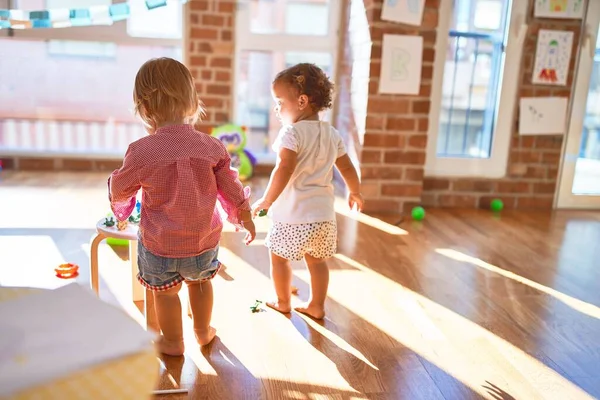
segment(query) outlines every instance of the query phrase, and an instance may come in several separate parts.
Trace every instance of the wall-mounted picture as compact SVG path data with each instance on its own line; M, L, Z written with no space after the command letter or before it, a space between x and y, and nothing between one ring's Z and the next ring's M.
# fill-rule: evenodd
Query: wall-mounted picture
M379 86L379 93L398 94L418 94L420 90L422 60L423 44L423 38L419 36L393 35L383 35L381 70Z
M557 85L566 85L571 57L573 41L573 32L550 30L539 30L536 54L534 64L532 79L532 83L536 84Z
M549 18L572 19L582 19L585 7L585 0L535 0L534 16L537 18Z
M381 19L393 22L417 26L421 25L423 16L425 0L384 0L382 10Z

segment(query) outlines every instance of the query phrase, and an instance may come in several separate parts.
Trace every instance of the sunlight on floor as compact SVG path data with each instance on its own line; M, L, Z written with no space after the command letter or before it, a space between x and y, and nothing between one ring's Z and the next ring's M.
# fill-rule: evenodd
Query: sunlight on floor
M335 198L335 211L336 213L357 221L364 224L392 235L407 235L408 232L398 227L378 219L368 216L368 215L350 210L346 200L339 198Z
M523 399L537 398L592 399L588 394L553 370L508 342L469 320L381 275L362 264L338 253L337 259L356 269L332 270L329 297L347 308L391 337L414 351L485 398L492 398L483 387L487 379L516 398ZM310 279L306 271L294 271L295 275L309 283ZM518 378L520 375L537 377L533 382ZM506 377L516 377L509 382Z
M56 278L54 269L65 261L54 241L50 236L0 236L0 286L15 286L53 289L72 282Z
M543 285L501 268L485 262L482 260L452 249L436 249L435 251L438 253L455 260L468 263L498 274L515 281L533 288L551 296L577 311L600 320L600 308L594 305L572 297L549 287Z

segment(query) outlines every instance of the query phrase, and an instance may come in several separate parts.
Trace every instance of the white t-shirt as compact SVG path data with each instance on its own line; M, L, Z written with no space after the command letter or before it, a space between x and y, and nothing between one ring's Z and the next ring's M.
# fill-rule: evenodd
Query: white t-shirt
M294 172L287 186L279 197L270 208L269 214L275 222L295 224L329 221L335 220L334 201L333 172L335 161L346 153L345 146L338 132L330 123L322 121L301 121L292 125L282 127L273 146L273 150L278 153L282 147L297 152L297 164Z

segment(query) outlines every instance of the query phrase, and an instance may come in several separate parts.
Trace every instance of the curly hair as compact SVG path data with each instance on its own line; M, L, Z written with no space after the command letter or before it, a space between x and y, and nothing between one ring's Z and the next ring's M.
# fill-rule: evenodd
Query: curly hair
M290 85L296 92L298 96L305 94L308 97L311 108L316 112L331 108L334 85L330 80L323 70L314 64L308 63L300 63L284 70L278 73L273 81L273 84L281 82Z

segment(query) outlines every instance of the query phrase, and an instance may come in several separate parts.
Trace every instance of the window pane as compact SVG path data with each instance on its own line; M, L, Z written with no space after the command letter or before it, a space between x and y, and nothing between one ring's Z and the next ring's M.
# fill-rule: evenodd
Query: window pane
M132 113L132 92L135 75L139 67L150 58L165 56L176 58L181 58L181 47L141 46L122 45L111 42L87 42L20 40L4 38L0 40L0 74L7 79L0 79L0 148L10 152L24 152L48 155L52 153L99 155L114 157L122 157L129 143L146 134L142 125Z
M324 36L328 34L329 0L305 0L301 1L283 0L250 0L250 27L251 33L260 34L280 34Z
M270 147L280 128L280 124L273 111L273 100L271 94L271 83L275 74L283 69L301 62L309 62L317 64L330 76L332 71L332 60L330 54L324 53L290 52L283 53L271 52L243 51L239 58L238 80L236 88L236 122L248 128L248 149L255 154L261 155L271 153Z
M148 10L144 0L130 0L130 16L127 22L127 31L130 36L139 37L159 38L170 39L178 39L182 38L182 8L180 0L169 0L166 6L159 7L154 9Z
M437 152L438 156L447 157L464 157L487 158L491 155L491 145L496 113L503 63L507 21L509 5L507 0L457 0L455 4L454 25L456 29L450 31L450 35L445 64Z

